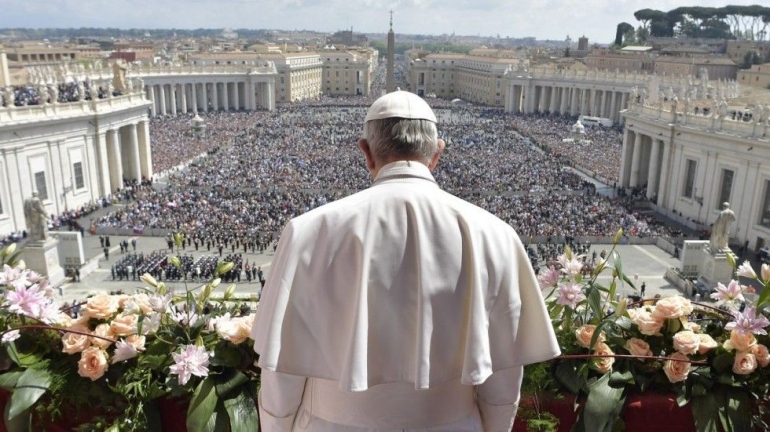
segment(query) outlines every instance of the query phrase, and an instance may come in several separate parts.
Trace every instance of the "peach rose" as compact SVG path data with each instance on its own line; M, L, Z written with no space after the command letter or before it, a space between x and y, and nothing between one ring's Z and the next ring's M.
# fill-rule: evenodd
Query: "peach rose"
M576 338L579 345L585 348L591 348L590 346L591 340L593 337L596 326L594 325L586 324L577 329L575 333ZM596 343L598 344L605 341L605 336L603 332L598 336Z
M748 375L752 373L756 370L757 366L757 360L755 356L749 352L738 352L736 355L732 370L735 373L741 375Z
M133 300L137 305L143 314L146 314L154 310L150 304L150 299L148 295L143 293L133 295Z
M143 336L139 335L131 335L126 338L126 342L127 342L133 346L138 351L144 351L144 344L147 339Z
M723 345L725 349L729 351L733 350L742 351L746 351L752 348L756 343L756 339L753 334L749 333L742 333L736 330L732 330L731 335L729 340L725 341Z
M758 364L762 367L767 367L770 362L770 353L765 345L761 344L757 344L752 346L749 352L755 356Z
M696 323L689 322L685 322L684 324L683 322L683 327L687 330L689 330L695 333L700 333L702 329L700 325Z
M706 334L697 334L700 340L699 346L698 350L699 354L705 354L712 349L717 348L718 344L710 335Z
M108 368L108 364L106 355L104 351L97 347L89 347L81 353L81 358L78 363L78 374L83 377L88 378L94 381L102 377Z
M596 370L601 373L606 373L610 371L615 361L615 357L599 357L594 359L593 360L593 364ZM597 343L593 354L602 355L614 355L614 352L604 343Z
M691 331L681 331L676 333L673 337L673 345L675 349L683 354L689 355L694 354L699 351L700 337Z
M90 298L89 298L83 310L83 315L86 317L98 319L107 319L113 316L118 310L119 303L113 296L106 294L99 294Z
M660 299L656 303L652 314L655 318L662 319L674 319L689 315L693 310L692 306L689 300L679 296L673 296Z
M62 346L63 344L62 352L69 354L73 354L81 352L90 346L88 335L91 331L86 327L77 325L70 328L72 330L81 332L87 335L83 335L69 332L63 334L62 339Z
M658 335L665 322L664 319L654 317L653 314L647 311L637 311L632 318L632 322L637 325L640 332L645 335Z
M98 324L92 333L92 334L100 337L91 337L90 340L91 344L95 346L100 348L105 349L110 346L113 342L101 338L115 339L115 335L112 331L110 325L106 323Z
M625 345L625 349L629 351L632 355L639 356L653 356L648 343L641 339L636 338L632 338L627 341ZM639 359L639 361L644 361L644 359Z
M663 370L670 382L673 383L681 382L686 380L689 374L691 367L691 365L687 356L681 353L677 352L667 358L671 359L664 362Z
M113 333L119 336L127 336L131 334L135 334L137 331L138 319L138 315L132 314L121 313L112 321L111 326Z

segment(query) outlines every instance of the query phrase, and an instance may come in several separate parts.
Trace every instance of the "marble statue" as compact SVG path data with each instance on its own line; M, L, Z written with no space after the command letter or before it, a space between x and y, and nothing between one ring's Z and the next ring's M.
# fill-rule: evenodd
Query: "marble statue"
M723 99L718 102L718 116L720 119L724 119L727 115L727 105L726 101Z
M119 92L123 93L126 89L126 73L127 69L121 62L117 62L112 65L113 73L113 80L112 80L114 88Z
M47 212L38 195L37 191L33 191L32 197L25 199L23 207L26 225L28 233L28 240L31 242L44 242L47 238Z
M710 247L712 251L718 252L728 248L729 232L730 224L736 220L735 214L729 207L729 202L722 203L723 210L721 211L719 216L713 224L710 239Z
M59 94L59 90L57 85L54 84L50 86L51 103L54 104L58 103Z
M133 92L134 88L134 86L133 79L129 78L127 78L126 81L126 89L129 93Z
M752 119L754 124L760 124L763 119L763 114L764 110L763 106L759 103L757 102L754 106L752 110Z

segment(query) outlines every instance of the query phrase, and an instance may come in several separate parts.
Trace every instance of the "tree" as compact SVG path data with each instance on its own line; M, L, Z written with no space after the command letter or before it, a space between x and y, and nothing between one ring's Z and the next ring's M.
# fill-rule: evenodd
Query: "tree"
M622 46L624 37L629 31L634 32L634 27L629 24L630 23L622 22L617 25L616 32L615 41L615 45Z

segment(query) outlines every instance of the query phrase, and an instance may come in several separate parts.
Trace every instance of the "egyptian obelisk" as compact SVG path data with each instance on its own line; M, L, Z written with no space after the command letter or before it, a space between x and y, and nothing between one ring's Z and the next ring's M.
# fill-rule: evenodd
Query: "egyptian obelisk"
M393 28L393 12L391 9L390 14L390 29L388 33L387 46L386 92L389 93L395 91L394 68L394 50L395 40Z

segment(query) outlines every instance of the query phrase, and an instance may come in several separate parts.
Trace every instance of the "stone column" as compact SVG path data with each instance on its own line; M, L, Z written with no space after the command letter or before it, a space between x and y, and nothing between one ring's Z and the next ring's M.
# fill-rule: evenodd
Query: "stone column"
M122 160L118 130L116 129L110 129L107 134L107 141L109 161L110 181L111 193L123 188L123 173Z
M567 111L568 98L569 94L569 89L566 87L561 87L560 90L560 105L559 114L561 115L565 115Z
M142 178L150 179L153 175L152 162L152 157L150 141L150 135L149 120L141 120L139 124L138 136L139 140L139 146L140 169Z
M181 109L183 113L187 113L188 109L187 104L187 93L186 84L180 84Z
M192 110L194 114L197 114L198 110L198 101L197 88L197 84L192 82L191 87L191 94Z
M609 117L604 111L605 109L605 105L607 105L607 91L603 90L602 91L602 104L600 108L599 109L599 117Z
M205 113L209 112L209 103L211 96L213 93L212 85L208 83L202 83L202 106Z
M630 180L629 185L630 187L634 187L638 186L639 173L640 167L641 146L641 142L642 134L639 132L635 132L635 136L633 152L631 164Z
M214 111L218 111L219 109L219 100L218 87L218 83L214 82L213 84L212 82L212 107Z
M618 112L618 110L616 110L617 94L614 90L611 94L612 94L610 104L610 117L613 121L613 124L617 122L619 117Z
M166 98L165 85L163 83L158 86L160 95L159 100L160 98L160 115L165 115L167 114L166 107Z
M557 104L558 88L554 86L553 85L550 89L550 104L549 111L552 113L556 113L558 109Z
M150 107L151 113L153 117L157 115L157 107L156 109L157 100L155 94L155 87L153 86L147 86L147 90L148 96L150 100L152 103Z
M171 108L171 114L174 116L178 115L177 114L177 108L178 96L176 86L175 84L170 84L169 87L169 96Z
M659 170L659 150L661 145L663 145L661 140L653 139L651 141L652 146L651 151L651 155L649 165L648 185L646 193L646 197L649 199L653 197L658 192Z
M254 98L255 91L255 87L253 82L249 81L245 85L245 92L246 92L244 104L248 109L252 110L256 110L257 107L255 97Z
M669 161L670 155L670 145L667 145L665 141L661 140L660 144L663 148L663 154L661 168L659 172L660 178L658 191L657 206L665 207L666 196L673 192L668 185Z
M229 100L229 84L228 82L224 82L223 84L222 82L223 88L223 94L224 98L223 99L224 111L229 111L230 107Z
M571 93L571 98L569 110L571 116L576 116L578 112L578 97L579 89L573 87L570 91Z
M138 137L137 124L133 123L128 126L129 135L128 154L130 171L128 174L130 179L141 181L142 177L141 177L140 154Z
M110 169L107 151L107 132L100 132L96 134L96 141L98 168L99 193L101 197L105 197L111 193L110 178Z
M238 83L237 81L233 83L234 89L234 110L237 111L240 109L240 104L239 85L239 81Z
M273 82L268 82L267 87L267 96L266 94L268 104L266 108L271 111L275 109L275 83Z

